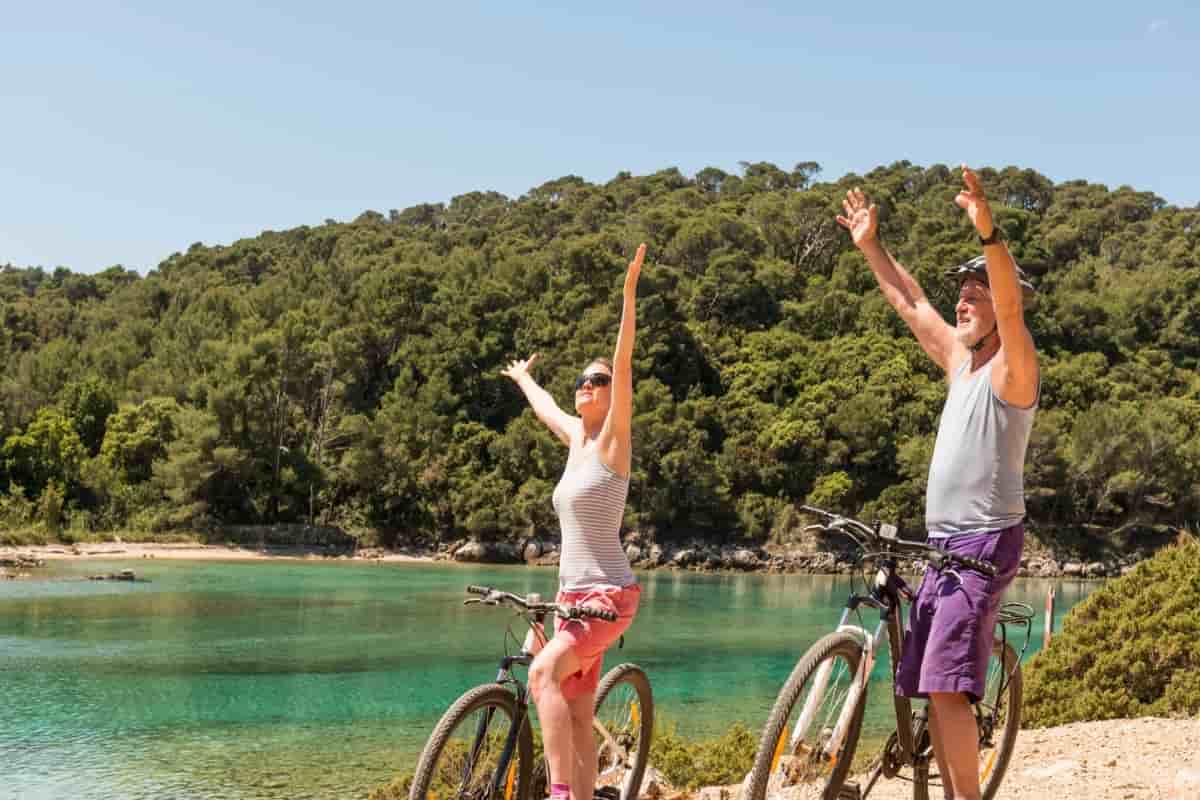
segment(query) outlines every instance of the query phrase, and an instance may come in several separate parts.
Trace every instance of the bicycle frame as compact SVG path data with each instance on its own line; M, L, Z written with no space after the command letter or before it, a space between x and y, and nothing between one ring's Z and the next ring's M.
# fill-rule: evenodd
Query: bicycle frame
M512 788L500 785L510 780L509 767L521 730L528 720L528 690L511 672L512 666L517 665L528 667L533 659L532 655L523 651L517 655L503 657L499 669L495 683L510 684L514 687L516 706L515 716L499 758L499 765L489 792L490 797L508 797ZM471 757L465 762L467 771L478 756L491 723L494 710L490 709L480 720L472 746ZM464 774L464 782L470 777Z
M512 722L497 756L494 770L487 785L486 800L513 800L513 790L516 783L517 765L513 760L519 747L531 735L532 717L529 710L531 691L514 672L513 667L530 667L547 640L544 627L550 615L572 619L597 618L613 622L618 618L614 611L575 605L543 602L538 594L530 594L527 598L483 586L468 585L467 594L479 596L467 598L466 604L483 603L494 606L507 605L517 609L517 616L529 624L530 630L516 654L502 657L494 683L513 692ZM474 766L488 744L488 734L499 706L490 701L479 720L462 766L461 786L469 783ZM617 740L600 719L595 719L593 724L598 734L616 752L621 751ZM635 671L644 677L644 673L633 665L622 665L619 669L631 674ZM614 676L612 685L604 684L606 692L626 678L623 674ZM640 764L646 752L643 746L635 762ZM421 765L425 764L426 754L422 754ZM507 635L513 636L511 623Z
M832 769L853 724L886 634L894 688L903 653L902 611L916 600L914 593L897 571L898 561L917 558L928 562L928 569L963 580L956 568L970 569L987 576L996 575L995 564L919 542L899 539L897 527L879 522L874 528L860 521L811 506L800 508L824 521L805 529L845 534L863 551L859 564L872 560L876 572L864 595L852 591L834 632L849 635L860 651L859 664L847 687L843 675L837 678L838 691L845 691L845 697L834 697L840 709L831 729L823 727L814 738L820 750L809 750L810 757L816 756ZM910 699L892 692L895 728L863 789L854 784L854 796L865 799L880 777L894 778L905 767L912 767L914 786L928 789L933 756L928 733L929 705L916 708ZM1000 668L996 685L989 679L985 696L972 704L981 748L994 748L993 736L1004 706L1006 694L1029 644L1033 610L1022 603L1003 603L995 616ZM835 663L824 654L816 672L811 674L811 682L791 738L778 740L770 770L774 769L786 742L791 752L797 754L826 701ZM873 630L850 620L864 605L880 611L880 620ZM1025 627L1025 641L1018 653L1009 643L1009 627Z
M895 570L895 562L886 558L879 566L871 593L867 595L850 595L837 627L836 632L849 633L859 639L862 652L858 669L850 685L849 692L831 736L824 746L825 755L830 757L839 752L859 697L866 689L876 658L886 633L894 678L901 654L902 640L899 612L902 607L901 594L912 594ZM819 668L802 710L790 743L792 751L802 741L824 699L833 662L826 662ZM909 698L893 695L897 722L897 737L903 763L913 758L915 736L912 727L912 707ZM849 622L850 615L864 605L880 610L880 621L873 631Z

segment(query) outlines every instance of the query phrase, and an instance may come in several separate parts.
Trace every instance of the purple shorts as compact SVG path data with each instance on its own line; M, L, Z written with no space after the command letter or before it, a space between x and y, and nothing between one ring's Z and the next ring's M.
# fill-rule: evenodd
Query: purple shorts
M992 562L997 568L997 575L991 578L968 568L954 567L963 581L948 573L940 574L931 567L927 569L910 611L909 627L904 636L903 650L895 679L896 694L908 697L927 698L931 692L966 693L972 702L978 702L984 694L987 663L993 648L995 620L1004 590L1011 584L1019 567L1024 540L1024 526L1019 524L998 532L966 534L929 542L943 550Z

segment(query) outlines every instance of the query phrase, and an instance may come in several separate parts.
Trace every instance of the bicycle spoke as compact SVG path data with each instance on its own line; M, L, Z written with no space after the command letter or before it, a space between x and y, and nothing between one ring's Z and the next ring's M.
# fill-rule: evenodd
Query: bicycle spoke
M621 785L626 771L631 767L637 750L641 727L641 714L636 689L630 684L618 684L605 700L595 721L598 756L598 785Z
M782 728L774 749L767 788L767 798L782 794L791 800L820 796L846 751L846 730L838 731L839 720L847 710L855 667L836 654L832 654L815 672ZM839 732L843 741L834 741Z
M1006 665L998 648L989 661L984 696L977 708L981 738L979 767L981 786L988 787L992 777L1003 777L995 774L1000 769L1001 751L1005 741L1005 732L1009 722L1009 716L1013 711L1010 707L1010 692L1014 678L1009 673L1012 664Z
M495 707L484 707L464 717L451 733L435 766L426 796L427 800L491 800L491 790L497 775L511 721L505 713ZM517 762L514 754L507 764L501 786L502 800L512 800L515 792Z

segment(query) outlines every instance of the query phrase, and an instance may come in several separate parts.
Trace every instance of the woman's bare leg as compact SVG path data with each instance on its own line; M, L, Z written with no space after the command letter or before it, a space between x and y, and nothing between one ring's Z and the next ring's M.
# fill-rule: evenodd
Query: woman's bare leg
M570 784L574 775L572 710L561 691L562 679L580 670L580 661L564 638L551 640L535 658L529 669L529 685L538 713L551 783Z

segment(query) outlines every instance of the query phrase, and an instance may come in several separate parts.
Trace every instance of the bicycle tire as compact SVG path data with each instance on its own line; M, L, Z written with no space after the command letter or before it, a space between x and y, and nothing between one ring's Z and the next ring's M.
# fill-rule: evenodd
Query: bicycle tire
M605 781L620 780L622 800L637 800L648 762L654 721L654 702L649 680L644 670L631 662L612 667L601 679L596 692L595 712L598 764L598 784Z
M990 713L989 703L998 702L1002 704L1000 729L992 731L991 735L996 744L990 754L981 747L981 800L994 800L1011 760L1020 726L1023 695L1023 681L1019 661L1014 649L1006 643L996 640L993 649L993 655L989 662L987 684L984 697L976 707L977 722L982 738L984 724L983 713ZM1007 674L1011 673L1007 680L1003 696L993 699L992 692L999 689L999 674L993 672L993 666Z
M528 716L523 717L512 760L507 762L507 777L503 779L499 797L488 798L499 764L485 764L472 784L486 791L467 792L460 783L457 791L444 791L442 766L446 775L472 776L476 770L475 765L466 764L468 758L462 758L462 763L453 763L453 759L465 756L460 750L472 750L470 746L448 747L456 731L475 742L480 734L478 722L460 731L460 727L480 711L486 712L480 720L487 728L483 733L486 752L485 758L500 757L503 743L517 715L516 701L511 691L499 684L485 684L471 689L458 698L443 715L424 747L409 792L409 800L446 800L451 797L466 795L494 800L527 800L533 759L533 743ZM497 715L502 715L508 721L501 731L497 724Z
M789 735L789 720L811 679L815 677L822 664L841 658L845 663L844 668L838 671L836 663L831 663L831 680L844 685L846 690L858 670L862 649L859 639L848 633L832 633L814 643L799 661L781 690L762 733L752 768L744 783L742 800L765 800L774 772L781 767L775 781L793 780L797 783L808 777L807 767L817 768L813 780L820 780L822 770L829 767L820 796L824 800L835 800L845 782L857 747L867 696L866 686L860 693L851 714L840 750L832 758L822 757L823 745L807 748L809 755L796 769L799 756L793 752L787 765L783 761L783 746ZM833 703L823 701L814 720L821 728L819 736L823 737L837 719L848 696L838 696L842 689L832 693ZM828 684L824 696L826 700L832 696Z

